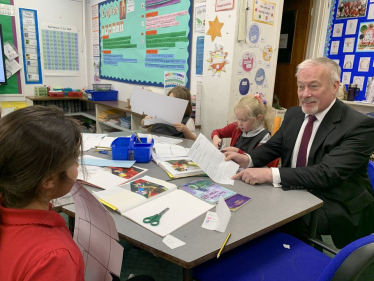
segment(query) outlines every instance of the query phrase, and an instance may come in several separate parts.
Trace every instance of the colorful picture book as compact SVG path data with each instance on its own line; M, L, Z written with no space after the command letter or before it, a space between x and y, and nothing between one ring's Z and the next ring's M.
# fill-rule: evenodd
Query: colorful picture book
M111 167L110 167L112 174L116 175L129 181L134 178L146 172L148 170L146 169L135 166L133 166L130 168Z
M231 211L235 211L237 210L245 204L251 200L251 198L245 196L240 194L237 194L231 197L226 199L225 201L227 205Z
M145 203L169 192L177 189L176 185L162 180L147 176L145 176L135 180L134 180L123 185L111 188L107 190L94 193L94 194L99 200L99 201L122 214L128 210Z
M162 169L166 171L171 178L178 178L192 176L203 175L205 174L199 166L190 159L188 158L184 158L180 159L171 159L159 162L158 164Z
M100 202L118 212L122 215L144 227L163 237L167 235L213 208L214 206L203 201L182 190L178 190L176 186L168 182L147 176L145 176L118 187L114 187L110 189L93 193ZM170 209L161 217L160 224L156 226L151 225L143 222L143 218L157 214L166 209Z
M229 198L237 194L236 192L223 187L213 183L207 180L196 180L198 181L191 182L184 185L179 188L209 203L214 204L218 203L218 201L221 196L225 199Z
M109 189L113 187L121 185L146 172L148 170L138 167L134 166L130 168L112 167L85 166L84 171L83 171L81 165L79 168L78 179L82 184L86 184L97 188L104 189Z

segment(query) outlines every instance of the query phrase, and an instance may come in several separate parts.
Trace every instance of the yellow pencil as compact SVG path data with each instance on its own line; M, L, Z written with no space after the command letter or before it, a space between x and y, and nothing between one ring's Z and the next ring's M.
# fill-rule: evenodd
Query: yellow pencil
M139 137L136 131L135 134L139 142L142 143L142 142Z
M228 240L231 235L231 233L229 233L222 246L219 251L217 255L217 260L219 258L221 253L223 249L227 243Z

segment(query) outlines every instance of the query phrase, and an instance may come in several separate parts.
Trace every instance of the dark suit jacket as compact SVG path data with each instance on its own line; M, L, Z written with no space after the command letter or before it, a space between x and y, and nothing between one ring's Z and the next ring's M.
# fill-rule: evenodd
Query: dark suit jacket
M262 167L274 159L281 157L282 165L280 172L282 186L292 189L307 189L313 194L324 201L323 211L326 213L332 237L335 245L340 248L361 237L374 232L374 199L367 172L369 157L374 150L374 120L351 108L337 99L335 103L326 115L319 127L310 150L307 167L290 168L294 146L305 116L300 107L295 107L288 109L280 129L268 142L249 153L255 166Z

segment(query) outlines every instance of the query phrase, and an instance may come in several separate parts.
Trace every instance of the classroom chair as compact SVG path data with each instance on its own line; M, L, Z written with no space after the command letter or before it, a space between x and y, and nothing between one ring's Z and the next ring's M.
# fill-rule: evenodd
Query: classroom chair
M297 281L301 280L305 281L320 280L318 281L337 280L341 281L350 280L373 280L374 274L374 235L370 235L353 242L340 250L334 258L329 257L305 243L289 235L275 231L255 239L231 251L221 254L220 258L201 264L193 270L194 280L203 281L208 281L213 280L218 281L222 280L249 281Z
M368 174L371 185L373 189L374 192L374 163L373 161L369 161L368 170Z

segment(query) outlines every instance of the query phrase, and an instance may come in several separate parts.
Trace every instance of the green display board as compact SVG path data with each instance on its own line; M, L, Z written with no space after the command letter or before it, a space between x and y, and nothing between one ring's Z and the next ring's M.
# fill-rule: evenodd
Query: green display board
M2 26L3 41L5 42L8 41L12 42L14 45L13 28L15 29L15 27L14 22L12 24L12 20L14 21L14 17L2 15L0 15L0 23ZM19 71L18 73L11 76L7 81L7 85L1 85L0 88L0 94L17 94L21 93L21 90L18 85L19 85ZM7 0L0 0L0 4L5 4L9 5L9 4L13 5L13 1Z
M146 0L142 1L124 0L110 0L99 4L99 20L100 56L101 60L100 67L100 78L137 84L159 86L163 86L165 72L179 72L186 76L185 85L189 85L191 37L192 1L188 0Z

